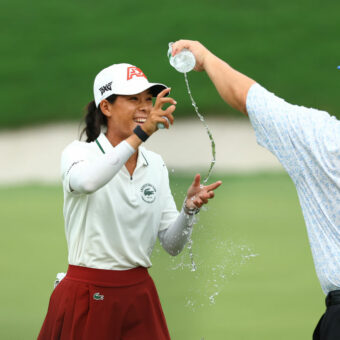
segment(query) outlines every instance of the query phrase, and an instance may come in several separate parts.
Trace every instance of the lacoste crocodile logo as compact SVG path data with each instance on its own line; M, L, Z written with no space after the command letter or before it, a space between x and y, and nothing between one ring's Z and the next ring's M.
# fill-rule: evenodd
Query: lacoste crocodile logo
M97 292L93 295L93 299L99 301L100 300L104 300L104 295L102 295L98 292Z
M151 184L148 183L148 184L143 185L140 190L142 199L146 202L148 203L152 203L155 201L156 197L156 191L155 187Z
M154 191L147 189L144 190L144 195L149 196L154 194Z

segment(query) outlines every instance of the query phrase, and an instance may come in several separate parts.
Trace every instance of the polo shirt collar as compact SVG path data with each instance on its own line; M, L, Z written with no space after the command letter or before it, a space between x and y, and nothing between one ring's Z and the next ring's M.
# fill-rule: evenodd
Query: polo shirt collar
M98 147L100 148L101 152L106 153L115 148L113 146L106 137L104 133L100 133L100 134L96 141Z
M137 165L138 167L138 163L142 165L147 166L149 165L149 161L147 155L146 149L143 147L139 147L138 150L139 152L137 161Z
M104 133L101 133L95 142L101 151L102 153L106 153L111 150L115 148L114 147L107 138ZM147 153L145 148L143 147L139 147L138 150L137 167L142 166L148 166L149 162L147 158Z

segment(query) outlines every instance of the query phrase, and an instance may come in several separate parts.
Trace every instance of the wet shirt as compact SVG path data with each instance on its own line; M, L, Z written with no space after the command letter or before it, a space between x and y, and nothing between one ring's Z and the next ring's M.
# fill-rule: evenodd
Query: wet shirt
M310 244L317 274L323 290L326 294L330 291L340 288L340 121L323 111L290 104L269 92L258 84L254 84L250 89L247 96L247 111L255 131L258 143L269 150L277 157L292 179L296 187L307 229Z

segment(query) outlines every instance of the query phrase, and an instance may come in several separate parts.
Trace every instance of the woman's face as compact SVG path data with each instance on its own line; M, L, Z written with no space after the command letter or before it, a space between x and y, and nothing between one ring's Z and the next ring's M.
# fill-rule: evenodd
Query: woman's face
M110 116L108 116L108 133L122 140L127 138L133 133L133 129L138 125L142 125L146 120L153 106L152 96L148 89L138 94L132 95L118 95L116 99L113 104L108 103L108 111L110 112Z

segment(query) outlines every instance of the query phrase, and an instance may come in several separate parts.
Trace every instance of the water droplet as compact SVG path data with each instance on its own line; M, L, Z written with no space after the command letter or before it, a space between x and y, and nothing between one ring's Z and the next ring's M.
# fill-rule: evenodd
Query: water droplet
M209 298L209 300L211 304L215 304L215 297L220 293L216 292L212 294Z

